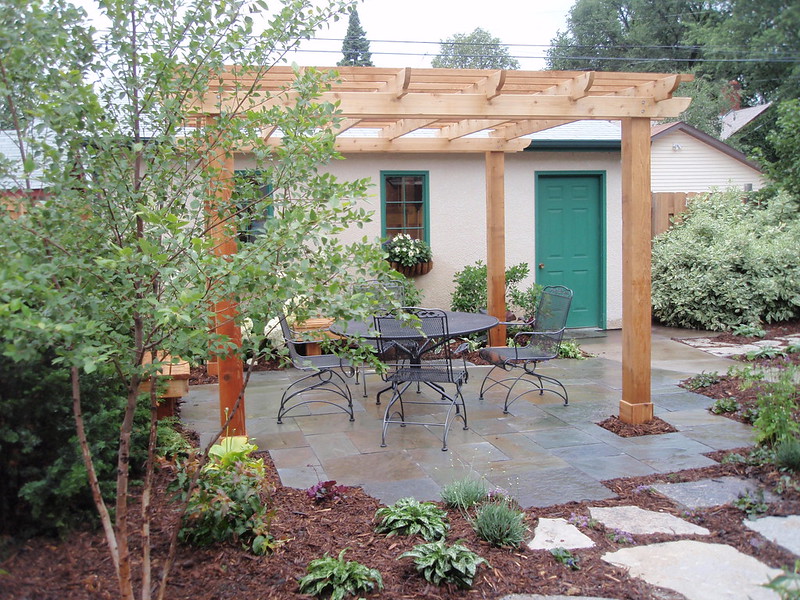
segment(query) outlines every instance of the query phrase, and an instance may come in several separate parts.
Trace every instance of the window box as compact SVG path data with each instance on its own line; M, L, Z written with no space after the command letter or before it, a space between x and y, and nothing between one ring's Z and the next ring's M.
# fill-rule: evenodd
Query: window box
M427 274L433 268L433 262L431 259L430 261L420 262L410 266L404 266L398 262L390 261L390 264L393 269L407 276L414 276Z

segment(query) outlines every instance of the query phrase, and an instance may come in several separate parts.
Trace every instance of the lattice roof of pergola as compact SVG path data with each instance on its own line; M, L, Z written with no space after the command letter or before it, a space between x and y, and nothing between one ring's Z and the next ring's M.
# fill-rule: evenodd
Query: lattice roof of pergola
M343 152L453 152L520 151L530 142L522 136L580 119L621 119L631 117L658 119L678 116L689 104L690 98L672 97L679 83L692 80L692 75L675 74L574 71L536 71L337 67L339 78L320 99L338 103L343 119L337 137L338 149ZM221 77L217 95L209 95L197 109L207 114L215 114L232 107L240 90L253 85L256 90L270 94L263 105L293 101L292 94L280 94L296 77L291 67L275 67L257 73L230 66Z

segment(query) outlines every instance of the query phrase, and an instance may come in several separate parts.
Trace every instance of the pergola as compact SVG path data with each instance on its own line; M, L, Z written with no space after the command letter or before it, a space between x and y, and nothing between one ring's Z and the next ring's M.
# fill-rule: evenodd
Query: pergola
M642 423L653 418L650 384L651 377L650 146L650 120L677 116L686 109L692 99L672 96L679 83L692 80L692 75L674 74L573 71L527 71L338 67L338 78L319 99L336 103L343 119L337 133L337 149L343 153L483 153L485 158L488 291L488 312L502 319L505 315L505 253L504 154L522 151L530 142L522 136L574 121L589 119L620 120L622 124L622 189L623 379L619 418L628 423ZM296 77L290 67L274 67L256 76L232 66L223 74L215 94L208 96L198 110L210 118L235 105L242 83L256 91L269 93L263 106L293 102L292 94L282 93ZM241 391L241 363L225 359L219 363L221 420L234 404ZM505 327L497 327L489 333L492 346L505 344ZM225 170L233 171L232 157L218 159ZM231 307L223 306L219 310L230 313ZM280 144L279 136L269 141ZM244 416L239 430L244 433Z

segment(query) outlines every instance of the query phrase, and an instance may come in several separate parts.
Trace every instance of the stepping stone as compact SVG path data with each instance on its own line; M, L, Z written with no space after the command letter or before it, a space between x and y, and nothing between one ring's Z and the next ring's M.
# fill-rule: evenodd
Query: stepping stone
M753 557L741 553L733 547L722 544L714 544L690 540L682 540L637 547L625 548L602 556L603 560L619 567L627 569L632 577L640 578L655 586L667 588L683 594L688 600L741 600L746 598L750 600L778 600L779 596L774 592L763 587L768 581L781 574L781 570L768 567Z
M499 599L502 600L615 600L612 598L608 598L577 596L573 596L557 595L551 596L535 594L510 594Z
M596 544L589 537L584 534L575 526L569 523L565 519L557 518L553 519L547 518L540 518L537 525L534 533L534 537L528 544L528 548L532 550L548 550L560 547L568 549L587 548L592 547Z
M670 514L645 510L635 506L621 506L606 508L594 507L589 509L591 517L599 521L608 528L621 530L634 535L643 535L661 533L665 533L677 535L709 535L709 531L705 528L696 525Z
M773 516L764 517L754 520L744 520L744 525L752 530L757 532L772 542L782 547L799 556L800 556L800 516L795 515L785 517Z
M712 507L726 504L736 501L740 496L748 494L757 498L759 487L757 482L729 476L692 482L676 483L663 483L650 486L656 491L677 503L691 509ZM764 492L764 502L775 501L775 495L769 492Z

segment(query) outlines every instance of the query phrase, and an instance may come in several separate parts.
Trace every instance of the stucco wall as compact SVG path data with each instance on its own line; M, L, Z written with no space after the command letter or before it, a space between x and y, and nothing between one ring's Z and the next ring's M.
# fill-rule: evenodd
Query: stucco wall
M374 182L369 195L363 206L375 213L373 221L362 229L354 228L345 234L346 240L353 241L365 235L376 239L381 235L379 175L382 170L404 170L427 171L429 175L430 240L433 251L434 267L428 274L416 277L415 282L422 292L424 305L449 309L454 274L465 266L486 259L485 167L483 155L459 154L455 155L355 154L330 164L326 170L345 180L368 177ZM506 234L506 265L526 262L530 265L533 279L535 267L535 172L540 171L591 171L606 172L606 191L606 323L608 328L618 328L621 323L621 189L619 152L573 153L554 152L550 153L521 153L506 155L505 190ZM250 166L246 160L237 160L236 169Z

